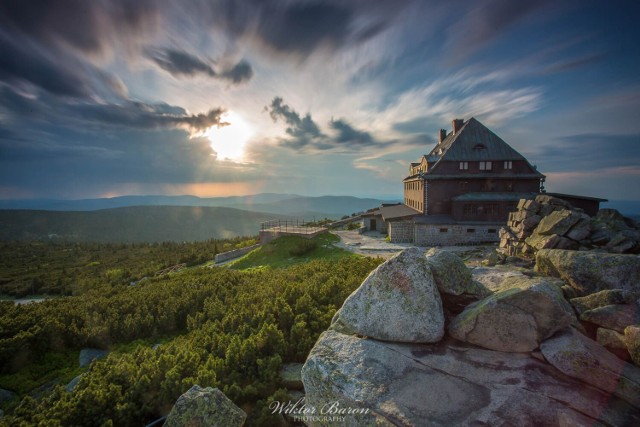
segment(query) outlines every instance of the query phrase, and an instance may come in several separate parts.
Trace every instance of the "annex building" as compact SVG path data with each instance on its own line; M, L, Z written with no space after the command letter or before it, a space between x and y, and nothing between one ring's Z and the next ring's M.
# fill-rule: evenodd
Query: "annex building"
M403 180L404 190L404 204L384 205L363 215L367 230L376 230L387 233L392 242L408 242L423 246L468 244L498 241L498 229L506 223L509 212L514 211L520 199L532 199L543 191L545 178L528 160L475 118L469 120L453 119L451 132L440 129L436 146L417 162L410 163L408 176ZM575 196L565 196L574 198L570 201L586 210L598 209L598 199Z

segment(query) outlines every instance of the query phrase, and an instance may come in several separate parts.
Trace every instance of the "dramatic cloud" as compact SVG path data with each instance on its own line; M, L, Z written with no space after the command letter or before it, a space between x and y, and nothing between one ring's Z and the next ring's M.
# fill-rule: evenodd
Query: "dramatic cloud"
M249 63L244 60L227 69L216 72L213 61L208 61L186 52L173 49L154 49L147 52L147 56L163 69L176 77L185 76L192 76L200 74L215 78L225 79L235 83L239 83L250 80L253 75L253 71Z
M202 132L212 126L224 126L228 124L221 119L226 109L219 107L210 109L207 113L189 114L183 108L166 104L150 104L141 102L126 100L118 104L98 103L89 101L77 102L69 102L41 93L39 97L24 96L7 88L0 88L0 112L4 111L12 115L44 123L56 123L61 126L66 126L79 129L86 128L111 128L115 129L126 128L152 129L161 128L182 128L195 133Z
M25 2L20 0L5 0L0 3L0 26L16 34L34 39L48 47L68 45L87 53L99 53L107 49L114 37L128 43L132 37L141 33L155 30L159 17L159 7L162 3L152 0L138 0L134 1L122 0L97 1L69 0L62 2L39 0Z
M289 137L280 139L280 145L302 151L314 151L356 153L369 148L386 148L380 153L396 152L399 146L402 150L425 142L421 135L403 139L389 140L378 140L371 133L357 129L344 119L332 119L328 124L328 132L323 132L308 112L304 117L284 103L282 97L275 97L269 106L264 107L274 121L283 120L287 125L285 132Z
M639 83L640 67L637 51L639 2L625 0L613 6L601 2L587 1L435 0L137 0L4 1L0 2L0 198L10 194L90 195L95 189L119 193L167 187L189 189L191 185L243 182L242 191L261 191L260 185L286 185L295 181L297 190L318 194L341 192L399 194L408 163L428 151L439 128L448 128L452 118L477 117L562 185L598 170L601 188L620 183L624 175L638 188ZM217 160L214 144L235 144L244 140L246 165ZM208 128L224 125L228 140Z
M555 138L554 143L539 146L536 156L543 159L542 163L546 172L571 172L587 170L591 173L611 168L637 167L640 156L640 134L627 135L613 134L582 134Z
M257 0L242 2L231 0L221 0L213 3L211 13L214 24L222 27L239 39L248 37L277 52L304 58L316 51L323 49L334 51L342 47L363 42L381 33L390 23L407 2L399 1L392 3L381 1L322 1L290 2L275 0Z
M511 0L489 0L473 3L473 8L461 8L462 13L460 19L455 19L448 30L448 43L450 44L456 58L460 59L474 53L478 49L499 36L516 24L543 8L553 3L549 0L531 0L524 2L515 2Z

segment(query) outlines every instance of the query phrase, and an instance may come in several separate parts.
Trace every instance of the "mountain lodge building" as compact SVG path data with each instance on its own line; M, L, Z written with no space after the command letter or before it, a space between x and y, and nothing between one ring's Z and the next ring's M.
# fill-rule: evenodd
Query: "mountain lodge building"
M410 163L408 176L403 180L404 190L404 204L384 205L362 216L367 230L376 230L387 233L392 242L409 242L424 246L465 244L498 241L498 229L507 222L508 213L515 210L520 199L532 199L544 190L545 177L519 153L475 118L466 121L453 119L451 132L440 129L436 146L418 162ZM565 196L574 198L571 203L588 211L598 210L599 199L576 196Z

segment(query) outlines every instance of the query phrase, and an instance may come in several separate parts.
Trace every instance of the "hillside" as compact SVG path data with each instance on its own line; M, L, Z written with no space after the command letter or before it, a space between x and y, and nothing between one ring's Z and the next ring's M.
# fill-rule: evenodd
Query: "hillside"
M172 241L201 241L214 238L225 238L255 235L259 232L260 223L265 220L282 218L283 216L269 213L251 212L232 208L218 207L143 206L80 212L17 210L0 210L0 240L41 240L58 239L72 241L134 243Z
M337 260L335 252L319 252L308 262L280 268L240 271L225 268L193 267L176 273L149 278L133 285L118 283L93 288L76 296L51 299L38 304L16 305L8 301L0 301L0 389L10 390L9 400L0 401L0 410L5 411L0 426L31 425L96 425L141 426L167 414L178 397L194 384L217 387L249 414L247 426L281 425L268 408L270 401L288 399L279 372L284 364L303 362L321 332L327 328L337 308L380 261L348 254ZM104 359L83 367L79 366L80 352L87 347L109 350L110 354ZM111 263L112 255L105 250L95 254L95 262L104 265ZM34 263L23 257L25 269ZM69 267L70 274L84 274Z

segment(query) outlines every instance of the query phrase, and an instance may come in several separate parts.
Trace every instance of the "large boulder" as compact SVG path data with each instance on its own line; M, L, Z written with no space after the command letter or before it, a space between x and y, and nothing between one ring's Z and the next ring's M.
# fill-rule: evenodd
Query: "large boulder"
M624 335L614 330L603 328L598 328L596 335L596 342L606 348L610 350L625 350L627 349L624 338Z
M344 333L357 334L386 341L430 343L439 341L444 334L444 317L441 299L429 265L422 251L417 248L409 248L377 267L351 295L347 298L342 307L335 315L331 327Z
M585 214L570 210L566 209L552 212L546 217L542 218L535 230L536 233L540 235L563 235L569 231L576 223L582 219L588 220L589 217Z
M521 268L504 265L506 266L484 267L476 267L471 270L473 279L483 285L488 290L492 292L503 290L503 285L508 278L525 278L526 276L522 273Z
M164 427L239 427L243 425L247 415L222 393L219 389L210 387L202 388L195 384L192 388L179 397L164 423Z
M579 315L586 311L615 304L627 304L635 302L638 297L636 294L627 290L617 289L608 289L582 297L578 297L570 299L570 303Z
M92 361L103 358L107 356L109 352L105 350L92 348L85 348L80 351L79 356L79 366L82 367L88 366Z
M572 308L566 301L556 281L543 278L522 278L514 277L503 281L503 289L480 301L470 305L452 321L449 327L449 334L454 338L489 349L507 352L527 352L536 349L543 340L572 323Z
M602 346L571 328L567 328L566 330L543 342L541 346L541 351L547 361L568 376L578 379L623 399L636 407L640 409L640 368L624 362L607 350Z
M632 325L625 328L624 334L625 344L634 363L640 366L640 325Z
M426 258L440 293L456 295L467 293L469 288L472 284L472 276L470 271L466 266L461 258L453 253L435 248L431 248L426 254Z
M635 324L640 323L640 305L635 304L618 304L605 306L583 312L580 316L580 320L592 323L602 327L614 330L623 333L626 327Z
M16 394L10 390L0 389L0 404L7 402L11 400L16 397Z
M556 369L526 353L504 353L486 350L448 339L432 345L390 343L327 331L323 333L309 355L302 372L306 393L306 404L309 415L305 421L310 426L336 425L330 418L342 410L340 425L353 426L375 425L388 426L516 425L570 425L574 426L613 425L631 425L640 423L640 411L620 399L561 374Z
M536 255L536 270L543 274L561 278L574 288L582 295L586 295L607 289L621 289L636 292L640 291L640 257L633 255L627 255L600 253L588 251L571 251L554 249L548 250L542 249Z

